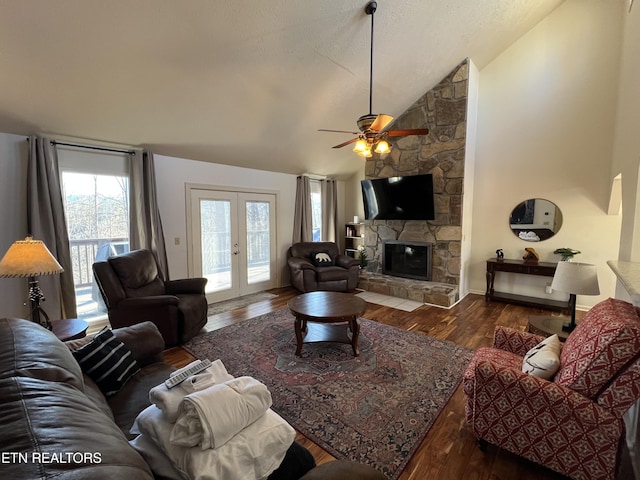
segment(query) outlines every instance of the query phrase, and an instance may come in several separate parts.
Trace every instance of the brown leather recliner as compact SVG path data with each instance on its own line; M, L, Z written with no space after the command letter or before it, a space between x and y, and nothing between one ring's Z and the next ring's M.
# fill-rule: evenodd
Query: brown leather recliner
M339 253L338 246L333 242L301 242L292 245L288 251L288 263L291 275L291 283L295 288L304 293L314 291L339 291L346 292L353 291L357 286L359 279L359 260ZM333 266L316 266L312 260L312 255L318 252L326 252L332 260Z
M147 250L137 250L113 257L105 261L93 263L94 276L108 310L109 320L113 328L119 328L147 321L153 322L161 333L167 346L182 344L197 334L207 322L207 303L204 290L207 278L193 278L168 281L163 281L159 276L156 262L151 252Z

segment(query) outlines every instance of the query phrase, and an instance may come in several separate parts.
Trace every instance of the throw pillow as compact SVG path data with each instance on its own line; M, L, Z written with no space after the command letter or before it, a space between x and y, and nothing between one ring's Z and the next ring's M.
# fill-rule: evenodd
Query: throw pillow
M561 344L556 333L543 341L527 352L524 358L522 369L523 373L527 373L534 376L548 380L552 378L558 370L560 366L560 356Z
M333 260L326 250L322 252L314 252L310 255L315 266L321 267L324 266L333 266L334 264Z
M141 369L129 350L120 340L118 340L110 329L104 329L94 337L92 341L73 353L83 372L95 382L106 397L113 395L118 392L130 378Z

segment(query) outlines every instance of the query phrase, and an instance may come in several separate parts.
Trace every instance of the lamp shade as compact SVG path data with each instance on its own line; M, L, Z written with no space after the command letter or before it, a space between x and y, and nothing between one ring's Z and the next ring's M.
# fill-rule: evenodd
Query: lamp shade
M561 292L573 294L588 295L600 295L596 266L591 264L574 262L560 261L557 265L551 286L552 289Z
M64 271L60 264L56 260L42 241L28 237L24 240L19 240L13 243L0 262L0 277L31 277L58 274Z
M384 140L380 140L377 144L375 148L375 152L381 154L385 154L390 152L390 148L389 143Z
M363 139L362 138L358 140L354 146L353 151L357 153L364 152L364 151L369 149L367 142Z

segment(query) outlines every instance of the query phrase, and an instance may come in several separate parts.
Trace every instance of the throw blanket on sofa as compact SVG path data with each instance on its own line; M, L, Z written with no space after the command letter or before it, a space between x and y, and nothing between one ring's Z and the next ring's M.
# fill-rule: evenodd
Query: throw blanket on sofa
M156 405L163 413L171 424L177 420L179 406L183 399L186 395L229 380L234 379L227 371L223 363L219 359L214 361L210 367L200 373L187 378L186 380L177 386L170 389L166 387L164 383L152 388L149 393L149 399L151 403ZM173 372L171 376L178 374L190 367L202 362L198 360L183 368Z
M272 403L271 394L265 385L251 377L243 376L195 392L185 396L179 407L178 416L170 436L170 442L174 445L188 447L200 446L202 450L218 448L225 444L238 433L264 415Z
M169 440L173 425L168 422L162 412L152 404L140 414L133 425L131 433L144 435L152 441L146 444L157 446L170 460L183 477L193 480L264 480L281 464L288 449L295 439L295 430L283 419L270 409L263 415L220 448L204 450L197 447L187 448L173 445ZM150 462L154 472L161 471L156 463Z

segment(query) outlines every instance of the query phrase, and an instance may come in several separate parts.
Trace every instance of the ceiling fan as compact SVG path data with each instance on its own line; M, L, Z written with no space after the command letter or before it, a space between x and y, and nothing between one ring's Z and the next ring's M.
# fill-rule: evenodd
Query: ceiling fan
M384 114L372 114L372 107L373 63L373 45L374 23L374 14L377 8L377 2L371 1L365 6L365 13L371 16L371 37L370 60L369 103L369 113L358 118L357 125L360 131L356 132L339 130L319 129L319 131L341 133L347 133L358 136L350 140L334 146L333 148L340 148L355 143L353 151L359 155L367 158L372 156L372 151L381 154L387 154L390 150L390 146L386 139L388 137L398 137L414 135L425 135L429 133L428 129L418 129L384 130L393 120L392 116Z

